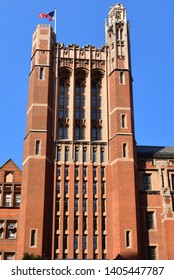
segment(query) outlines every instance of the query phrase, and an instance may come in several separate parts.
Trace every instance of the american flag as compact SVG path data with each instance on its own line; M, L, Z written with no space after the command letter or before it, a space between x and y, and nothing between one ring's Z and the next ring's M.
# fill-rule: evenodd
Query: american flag
M39 18L48 18L50 22L51 21L54 20L54 11L53 11L49 13L41 13L39 14Z

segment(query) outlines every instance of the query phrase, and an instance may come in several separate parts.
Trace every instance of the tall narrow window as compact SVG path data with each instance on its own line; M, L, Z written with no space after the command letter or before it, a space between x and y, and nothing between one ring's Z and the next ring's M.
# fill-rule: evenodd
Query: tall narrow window
M65 181L64 190L65 195L68 194L69 190L68 185L68 181Z
M93 240L93 249L96 250L97 248L97 235L94 235Z
M59 106L58 110L59 110L58 114L59 118L59 126L58 135L59 139L68 139L69 123L68 125L69 111L69 80L70 79L66 78L61 81L60 80L59 95ZM61 120L64 119L64 121Z
M79 217L75 215L74 220L74 231L77 231L78 229L78 227Z
M41 142L40 140L36 140L35 143L35 155L39 155L40 154Z
M101 163L104 162L105 158L104 157L104 150L103 146L100 150L100 161Z
M75 160L77 163L79 155L79 150L77 146L75 149Z
M92 83L92 90L91 88L92 94L91 98L92 104L91 112L92 126L92 141L99 140L103 139L102 138L101 126L102 114L102 105L101 84L101 80L94 80Z
M14 198L14 207L20 207L21 195L20 193L15 193Z
M121 127L124 128L126 127L126 116L127 115L123 114L121 116Z
M120 84L124 84L124 74L121 70L120 75Z
M11 193L4 193L4 207L11 207Z
M77 181L75 181L75 194L76 196L79 192L79 182Z
M39 72L39 79L42 80L44 79L44 68L42 67L40 67Z
M123 158L126 158L127 156L127 143L123 143L122 150L123 148L123 153L122 151L123 155Z
M75 140L79 140L80 138L80 129L79 125L76 125L75 128Z
M97 155L96 148L93 148L93 162L96 162Z
M61 148L58 148L57 155L57 160L60 161L61 159Z
M69 160L69 148L67 146L65 149L65 162Z
M86 250L87 248L87 236L85 234L83 237L83 250Z
M32 247L36 247L36 229L31 229L30 236L30 246Z
M68 235L64 235L63 238L63 249L66 250L68 246Z
M65 166L65 177L68 177L69 175L69 166Z
M174 174L172 174L171 177L172 182L172 186L171 190L174 191Z
M97 199L94 199L93 202L93 212L97 212Z
M74 250L78 249L78 239L79 239L78 235L75 235L74 238Z
M68 212L69 208L68 210L68 198L65 197L64 200L64 212Z
M95 181L93 181L93 195L96 195L97 193L97 182Z
M127 249L129 247L131 247L131 231L127 230L126 233L126 245Z
M151 185L151 174L143 174L143 189L146 190L151 190L152 186Z
M86 157L87 159L86 153L87 155L87 150L85 146L83 149L83 162L86 162Z
M85 195L87 191L86 186L87 182L86 184L86 181L83 181L83 195Z
M85 197L83 200L83 212L86 212L87 210L87 199Z
M149 230L154 229L154 212L152 211L147 211L145 216L146 220L146 229Z
M77 212L78 212L79 200L78 198L75 198L74 203L74 211Z

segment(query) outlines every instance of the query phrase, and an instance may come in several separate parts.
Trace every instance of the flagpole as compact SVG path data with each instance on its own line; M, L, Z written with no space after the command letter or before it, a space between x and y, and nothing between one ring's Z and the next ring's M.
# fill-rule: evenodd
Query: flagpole
M57 8L55 8L54 13L54 31L56 36L56 27L57 29L56 24L56 18Z

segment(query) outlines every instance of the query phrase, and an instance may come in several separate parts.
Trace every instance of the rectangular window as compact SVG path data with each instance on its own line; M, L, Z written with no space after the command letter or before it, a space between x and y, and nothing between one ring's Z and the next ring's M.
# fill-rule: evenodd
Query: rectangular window
M146 221L146 229L149 230L154 229L154 212L152 211L148 211L148 213L147 211L145 215Z
M97 229L97 217L95 215L93 219L93 223L94 231L98 230Z
M79 191L79 182L77 181L75 181L75 195L77 195Z
M68 237L69 236L65 235L63 237L63 249L66 250L68 246Z
M126 231L126 245L127 249L129 247L131 247L131 231L127 230L129 231Z
M68 230L68 217L66 215L64 218L64 231Z
M64 191L65 195L68 194L69 190L68 183L68 181L65 181L64 187Z
M102 235L102 249L105 250L106 248L106 235Z
M101 148L100 159L101 164L103 161L104 163L105 158L104 157L104 148Z
M79 201L76 197L75 199L74 202L74 211L77 212L78 212L78 207Z
M78 241L79 237L80 236L76 235L74 237L74 250L78 249Z
M157 247L155 246L148 246L147 249L147 259L150 260L156 260L157 258L156 253Z
M93 178L97 177L97 167L94 166L93 169Z
M36 229L31 229L30 234L30 247L36 247Z
M87 248L87 236L85 234L83 237L83 250L86 250Z
M35 155L39 155L40 154L40 150L41 142L40 140L36 140L35 143Z
M65 177L68 177L69 175L69 166L65 166Z
M69 160L69 150L66 146L65 151L65 162Z
M61 166L59 166L61 165L57 166L57 176L58 178L61 174Z
M84 196L87 192L86 183L87 185L86 181L83 181L83 194Z
M64 211L67 212L68 212L68 198L65 197L64 200Z
M174 174L171 175L172 185L172 189L170 190L174 191Z
M93 211L96 212L97 212L97 199L94 199L93 202Z
M93 240L93 249L96 250L97 248L97 235L94 235Z
M4 193L4 207L10 207L11 205L11 193Z
M101 169L101 178L105 177L105 167L102 166Z
M123 158L126 158L127 156L127 143L123 143L123 148L122 155L123 153Z
M79 173L79 167L77 166L75 166L75 177L78 177Z
M79 222L78 216L75 215L74 220L74 231L77 231L78 229L78 220Z
M75 148L75 160L77 163L79 154L79 149L77 148Z
M105 193L105 182L103 181L101 181L101 192L103 196Z
M97 149L93 148L93 162L96 162L96 150Z
M86 231L87 229L87 217L85 216L83 216L83 231Z
M126 127L126 115L124 114L122 115L121 116L121 127L124 128Z
M87 199L85 197L83 200L83 212L86 212L87 210Z
M57 160L60 161L61 159L61 150L62 149L58 148L57 155Z
M104 213L106 209L105 204L106 206L106 200L104 199L102 199L102 212Z
M87 175L87 167L85 166L83 166L83 177L86 177Z
M124 72L120 71L120 84L124 84Z
M56 189L57 193L60 193L60 181L57 181L56 185Z
M151 186L152 188L151 183L151 174L143 174L143 189L146 190L151 190Z
M4 227L4 221L2 220L0 220L0 239L4 238L3 237Z
M17 221L7 221L7 225L6 238L11 239L16 239L17 225Z
M106 230L106 217L104 216L102 216L102 229L103 231Z
M97 193L97 182L95 181L93 181L93 195L96 195Z
M21 195L20 193L15 193L14 196L14 207L20 207Z
M15 253L11 252L8 252L4 253L4 260L15 260Z
M83 162L86 162L86 152L87 154L86 148L83 148Z
M40 67L39 72L39 79L42 80L43 80L44 76L44 68L42 67Z

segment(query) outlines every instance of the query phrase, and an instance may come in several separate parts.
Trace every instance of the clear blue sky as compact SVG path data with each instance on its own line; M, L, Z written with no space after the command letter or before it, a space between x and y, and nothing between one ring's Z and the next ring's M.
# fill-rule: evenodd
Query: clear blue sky
M11 157L21 169L22 165L23 149L23 141L25 134L27 100L28 86L28 76L30 68L31 41L32 35L38 23L48 23L47 19L39 19L37 15L41 12L50 12L57 6L57 42L63 42L67 45L73 43L83 46L87 44L91 44L97 47L105 44L104 22L107 16L110 7L119 2L114 0L73 0L14 0L6 0L0 2L1 15L0 20L1 32L0 59L1 63L0 72L0 166L6 162ZM164 1L160 0L144 1L146 0L124 0L120 2L127 8L127 17L131 25L131 42L132 62L134 102L136 140L138 145L161 145L174 146L173 112L174 96L174 23L173 19L174 9L174 0L168 0Z

